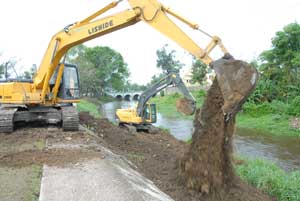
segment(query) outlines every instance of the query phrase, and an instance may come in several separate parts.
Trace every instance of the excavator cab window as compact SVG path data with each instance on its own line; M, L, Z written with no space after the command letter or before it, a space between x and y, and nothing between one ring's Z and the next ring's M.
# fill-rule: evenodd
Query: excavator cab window
M79 79L77 66L69 64L65 64L61 85L59 89L58 97L64 99L69 99L67 100L74 99L78 99L80 95L79 88Z
M151 109L149 104L148 103L144 109L144 121L145 119L148 123L151 119L150 118L150 112L151 114L150 109Z
M150 104L151 111L150 109L151 113L151 123L156 123L157 119L156 110L156 104Z
M157 119L156 112L156 104L146 104L146 107L144 109L144 115L143 119L148 123L156 123Z

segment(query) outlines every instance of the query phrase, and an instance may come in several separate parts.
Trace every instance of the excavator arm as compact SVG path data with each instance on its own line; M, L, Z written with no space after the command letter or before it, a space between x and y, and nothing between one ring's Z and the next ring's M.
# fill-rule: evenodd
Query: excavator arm
M173 71L167 74L167 76L162 79L158 82L156 83L141 94L137 105L137 115L141 117L145 116L144 115L143 113L146 105L149 99L162 90L171 85L175 85L184 96L190 104L192 109L191 114L195 113L196 107L196 102L194 98L185 85L177 72Z

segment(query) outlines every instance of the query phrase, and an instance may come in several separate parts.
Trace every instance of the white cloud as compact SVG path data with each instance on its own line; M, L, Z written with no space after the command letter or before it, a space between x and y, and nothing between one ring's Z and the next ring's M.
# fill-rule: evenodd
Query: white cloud
M286 25L291 22L300 21L300 2L296 0L275 1L267 0L229 0L225 1L217 0L204 1L194 0L161 0L161 2L183 16L199 24L201 28L213 35L217 35L221 37L226 47L235 57L249 61L271 45L271 39L277 31L281 30ZM57 0L29 0L25 1L13 0L1 2L0 11L1 26L0 51L4 52L4 57L15 57L20 59L19 64L25 68L30 66L34 63L39 64L50 40L53 35L68 24L79 21L111 2L108 0L92 0L88 1L80 0L67 0L63 1ZM183 50L171 41L144 23L143 21L137 24L102 37L98 38L86 43L87 46L104 45L109 46L120 52L124 57L130 68L132 77L130 80L144 84L149 81L152 75L158 72L156 66L156 56L155 51L167 43L183 56ZM201 33L188 29L183 24L182 28L202 47L205 47ZM123 1L118 7L109 12L110 14L130 7L127 2Z

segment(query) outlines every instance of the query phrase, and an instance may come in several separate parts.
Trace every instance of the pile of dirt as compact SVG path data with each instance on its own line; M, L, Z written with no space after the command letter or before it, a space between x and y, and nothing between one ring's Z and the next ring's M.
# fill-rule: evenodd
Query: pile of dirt
M260 201L269 200L268 196L265 195L256 189L245 184L235 177L230 188L220 188L218 192L207 194L203 194L198 191L187 188L186 183L182 180L180 161L189 150L190 145L185 142L179 141L168 133L162 130L154 135L142 132L132 133L113 124L107 119L94 119L85 113L86 114L80 114L80 119L89 120L88 126L93 129L100 139L99 142L114 152L124 156L134 164L133 167L150 179L163 191L172 197L176 201L205 201L209 200L213 201L222 200L229 201L245 200Z
M202 108L197 110L194 121L194 132L192 138L192 143L188 151L182 159L180 163L181 167L181 177L188 188L209 196L213 200L241 200L245 201L249 200L268 200L268 197L249 187L245 184L236 176L235 177L232 161L232 142L235 125L235 117L233 116L229 121L225 121L225 117L222 108L224 104L224 99L218 84L217 80L215 80L208 92L207 97Z
M232 135L234 131L234 119L232 119L227 123L225 123L222 108L224 101L220 89L216 80L215 80L208 92L207 97L202 108L197 110L194 121L194 127L195 129L192 138L192 143L188 151L185 155L181 162L181 173L185 183L187 184L188 188L196 190L203 193L209 194L210 192L217 191L231 181L234 176L232 165L230 160L232 149Z

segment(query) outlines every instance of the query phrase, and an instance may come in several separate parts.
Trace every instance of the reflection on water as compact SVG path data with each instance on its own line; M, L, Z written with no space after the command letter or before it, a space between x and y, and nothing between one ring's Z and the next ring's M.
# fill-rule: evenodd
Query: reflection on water
M250 157L251 158L264 158L275 162L279 165L286 170L291 170L295 169L300 170L300 138L294 137L278 137L270 135L262 134L256 131L245 129L237 129L234 140L234 149L236 154ZM190 120L184 120L173 118L168 118L158 113L157 117L157 123L153 125L169 129L172 135L174 135L177 139L182 140L187 140L191 138L193 127L193 122ZM102 107L102 114L111 121L115 121L115 113L116 109L123 108L134 107L137 102L119 101L106 103Z

